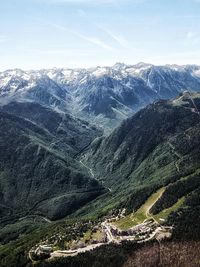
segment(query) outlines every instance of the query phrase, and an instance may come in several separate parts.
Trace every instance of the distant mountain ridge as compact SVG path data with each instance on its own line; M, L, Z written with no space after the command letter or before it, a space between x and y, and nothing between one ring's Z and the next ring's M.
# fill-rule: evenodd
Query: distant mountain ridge
M187 90L195 92L200 90L200 66L192 65L179 66L177 65L155 66L151 64L141 63L134 65L129 65L118 63L111 67L99 67L87 69L58 69L58 68L36 71L8 70L0 73L0 102L3 104L14 100L22 102L32 101L60 111L64 111L97 125L102 128L110 131L114 127L118 126L121 121L132 115L137 111L149 104L159 99L168 99L176 97L179 93Z

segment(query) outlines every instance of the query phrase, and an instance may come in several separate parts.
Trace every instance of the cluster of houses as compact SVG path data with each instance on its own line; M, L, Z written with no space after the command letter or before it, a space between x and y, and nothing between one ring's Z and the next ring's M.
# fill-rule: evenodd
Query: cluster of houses
M29 252L29 257L37 261L38 260L45 259L51 256L51 252L52 253L54 249L53 249L60 241L64 240L66 236L62 233L57 233L43 240L37 245L33 247L32 248ZM83 239L73 240L70 245L69 252L69 254L71 250L75 251L75 250L84 248L88 246L89 245L93 245L101 243L101 244L106 243L107 243L107 236L105 232L103 231L99 225L97 225L92 228L92 232L93 234L97 232L98 231L102 231L102 232L101 236L97 239L93 237L93 235L90 236L89 240L87 240L83 241ZM73 226L73 231L75 231L76 227L76 225ZM78 226L77 228L77 233L78 231Z
M172 226L169 230L167 227L162 227L156 222L152 219L146 221L127 230L122 230L116 227L114 223L118 217L124 217L125 209L122 209L116 217L112 217L108 216L103 223L99 223L93 226L91 222L86 226L91 226L91 234L88 238L88 240L81 238L73 241L69 244L69 248L64 252L71 254L73 250L73 252L89 247L93 245L96 246L112 242L120 243L124 240L134 240L138 242L143 242L149 240L154 236L158 241L164 238L168 238L171 236ZM57 233L48 238L44 240L38 245L32 248L29 252L29 257L36 260L40 259L44 259L50 257L56 244L60 241L64 240L66 236L62 233ZM79 228L78 225L73 225L73 232L78 232ZM99 236L95 235L98 231L100 234ZM74 230L77 229L77 231Z
M94 245L100 243L106 243L107 241L107 237L105 233L103 231L102 235L103 236L97 239L92 236L91 237L90 239L85 242L81 240L77 241L74 240L73 244L71 245L71 249L78 249L83 248L89 245Z
M49 258L51 254L53 251L53 247L50 243L49 245L40 245L32 248L29 252L29 258L33 261L41 260L44 259Z
M147 234L146 235L150 234L156 229L157 225L153 220L149 220L149 221L143 223L126 230L122 230L118 229L115 225L111 224L109 224L110 229L113 236L128 236L143 235Z

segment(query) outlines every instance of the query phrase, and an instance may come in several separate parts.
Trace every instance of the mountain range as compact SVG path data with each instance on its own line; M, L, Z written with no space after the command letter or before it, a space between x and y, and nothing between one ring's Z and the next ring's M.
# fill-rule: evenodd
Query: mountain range
M85 120L102 128L105 132L109 132L121 122L128 117L147 105L159 99L169 99L175 97L181 92L187 90L197 92L200 87L200 67L195 65L178 66L176 65L156 66L144 63L139 63L135 65L127 65L118 63L111 67L99 67L87 69L54 69L34 71L23 71L18 69L5 71L0 73L0 100L2 104L12 101L28 102L35 102L46 106L58 111L63 111L69 113L74 116Z
M115 214L125 209L125 217L135 212L158 190L162 190L162 194L151 208L151 213L156 216L166 213L166 223L174 226L173 238L180 240L199 240L200 236L199 226L200 202L199 198L200 184L199 180L200 170L200 67L193 65L180 66L174 65L158 66L142 63L135 65L127 65L118 63L111 67L99 67L91 69L55 69L35 71L9 70L0 73L0 218L0 253L2 266L15 266L17 260L25 262L21 266L28 266L24 250L25 245L30 248L33 235L36 239L45 232L51 231L63 226L65 220L69 223L80 221L100 220L109 214ZM53 227L45 226L48 221ZM12 255L12 248L18 246Z

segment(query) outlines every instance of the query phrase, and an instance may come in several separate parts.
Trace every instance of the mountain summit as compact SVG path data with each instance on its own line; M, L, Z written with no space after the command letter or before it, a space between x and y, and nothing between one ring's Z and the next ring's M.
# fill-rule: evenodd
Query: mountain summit
M155 66L151 64L141 63L134 65L128 65L120 63L116 63L113 67L99 67L87 69L52 69L36 71L9 70L0 73L0 101L2 104L7 103L13 100L22 102L27 101L33 101L51 108L69 113L75 116L97 125L107 131L111 131L111 129L119 125L122 120L132 115L146 105L160 99L169 99L175 97L181 92L187 90L197 92L200 87L200 67L194 65L176 66L178 65Z

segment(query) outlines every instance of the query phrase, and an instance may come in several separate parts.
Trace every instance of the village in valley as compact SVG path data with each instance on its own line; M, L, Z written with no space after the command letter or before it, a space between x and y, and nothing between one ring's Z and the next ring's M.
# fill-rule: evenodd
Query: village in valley
M82 226L85 227L85 231L80 235L73 239L69 240L65 234L58 233L45 240L43 240L38 244L33 247L29 252L29 257L32 262L45 259L51 260L57 257L65 257L72 256L89 251L101 246L112 243L119 244L125 241L131 241L140 243L155 239L159 241L162 239L171 237L172 227L164 226L153 217L149 216L141 223L134 225L134 223L132 227L127 226L119 228L122 222L127 220L126 211L125 209L119 211L119 214L114 216L112 215L106 216L103 220L96 223L89 222ZM80 229L77 223L72 228L74 233ZM134 220L132 218L132 223Z

